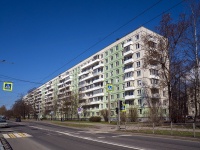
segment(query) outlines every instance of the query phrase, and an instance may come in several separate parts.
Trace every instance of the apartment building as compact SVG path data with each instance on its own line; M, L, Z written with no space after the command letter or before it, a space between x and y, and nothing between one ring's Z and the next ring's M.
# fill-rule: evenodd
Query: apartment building
M117 101L122 100L126 106L126 113L128 114L130 108L138 108L138 113L140 118L145 118L148 110L148 106L144 94L143 82L154 88L154 89L150 97L160 99L165 109L168 109L164 102L166 98L163 94L163 89L159 89L158 83L160 79L158 75L158 66L152 66L148 69L143 69L143 58L145 54L144 50L141 48L143 43L141 38L144 33L153 34L157 34L144 27L141 27L136 30L119 39L73 67L54 78L36 89L30 93L24 96L24 100L28 103L32 105L35 110L37 115L53 115L58 117L62 117L65 114L64 118L69 116L65 113L67 110L67 105L64 106L67 102L72 103L73 99L71 96L76 93L78 96L78 103L75 107L80 107L84 110L80 117L88 118L91 116L101 116L101 110L108 109L108 93L106 90L106 84L113 84L113 90L110 94L110 103L111 117L115 119L116 115L115 109L117 106Z

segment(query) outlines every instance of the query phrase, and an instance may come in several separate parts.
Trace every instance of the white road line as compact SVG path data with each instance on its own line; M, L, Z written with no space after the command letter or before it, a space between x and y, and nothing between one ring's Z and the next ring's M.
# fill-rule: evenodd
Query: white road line
M17 138L21 138L23 136L21 136L17 133L13 133Z
M146 150L138 147L130 146L129 146L121 144L110 142L103 141L90 138L91 137L84 137L69 133L65 132L57 131L53 131L52 129L52 132L55 132L69 136L78 138L87 140L101 143L112 145L116 146L121 147L132 149L141 150ZM29 126L31 127L43 130L48 130L46 129L33 126Z
M97 137L100 138L106 138L104 137Z
M124 137L127 136L125 137L131 136L133 135L117 135L115 136L111 136L114 137Z
M27 137L32 137L32 136L26 133L22 133Z
M6 138L11 138L7 135L9 134L3 134L3 137Z

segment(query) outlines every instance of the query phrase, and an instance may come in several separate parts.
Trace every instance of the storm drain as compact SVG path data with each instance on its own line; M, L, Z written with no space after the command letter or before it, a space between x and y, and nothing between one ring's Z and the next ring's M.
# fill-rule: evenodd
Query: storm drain
M0 150L14 150L12 148L5 138L1 137L0 140Z

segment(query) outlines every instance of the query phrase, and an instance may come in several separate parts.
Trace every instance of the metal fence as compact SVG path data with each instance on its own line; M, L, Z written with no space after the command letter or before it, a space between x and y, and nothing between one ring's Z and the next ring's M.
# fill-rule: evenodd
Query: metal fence
M133 123L130 122L126 123L121 123L120 128L120 130L123 130L131 132L140 133L156 134L165 135L177 136L190 137L200 138L200 123L164 123L160 124L156 123L144 123L138 122L140 123Z

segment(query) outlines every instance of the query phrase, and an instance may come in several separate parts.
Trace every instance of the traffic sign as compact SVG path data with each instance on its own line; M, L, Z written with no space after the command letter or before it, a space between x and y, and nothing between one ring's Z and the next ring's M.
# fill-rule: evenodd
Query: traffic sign
M77 108L78 114L81 114L83 110L81 107L79 107Z
M108 84L107 83L106 88L108 92L113 91L113 85L112 84Z
M3 90L6 91L12 91L13 87L13 83L11 82L4 82L3 85Z

